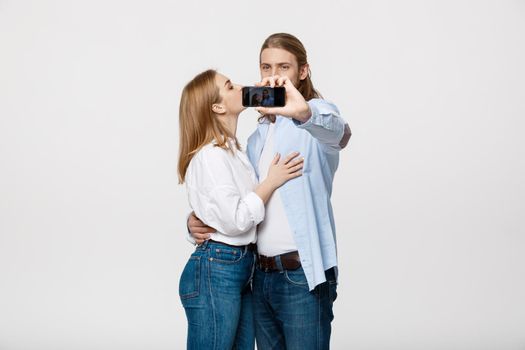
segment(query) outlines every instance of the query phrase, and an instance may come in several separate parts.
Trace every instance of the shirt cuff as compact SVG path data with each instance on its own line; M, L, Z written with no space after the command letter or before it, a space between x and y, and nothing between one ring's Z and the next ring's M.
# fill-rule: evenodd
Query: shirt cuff
M293 121L296 126L300 128L307 129L318 119L319 119L319 109L314 105L316 104L307 102L309 106L311 111L311 115L309 119L305 122L302 122L298 120L292 118Z
M265 208L264 203L260 197L254 192L249 192L243 199L248 208L248 209L252 216L252 219L256 225L263 221L265 214Z

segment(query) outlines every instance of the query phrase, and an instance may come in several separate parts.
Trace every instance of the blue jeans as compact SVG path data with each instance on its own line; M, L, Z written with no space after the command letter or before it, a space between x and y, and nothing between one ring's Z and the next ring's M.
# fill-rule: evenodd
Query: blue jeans
M302 267L295 270L268 272L256 268L253 280L254 317L257 346L259 350L278 349L296 350L319 349L330 349L331 323L334 317L332 310L333 304L337 296L337 283L333 269L326 270L327 281L317 286L313 291L310 291Z
M251 285L254 263L254 253L245 247L234 247L215 242L207 241L197 247L187 263L180 278L179 293L188 320L187 349L225 350L236 349L254 349L255 341Z

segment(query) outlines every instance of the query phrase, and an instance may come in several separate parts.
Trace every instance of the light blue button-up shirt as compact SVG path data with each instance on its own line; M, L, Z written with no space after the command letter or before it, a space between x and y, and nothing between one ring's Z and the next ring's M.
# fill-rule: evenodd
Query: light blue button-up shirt
M337 276L337 260L336 231L331 201L333 179L339 163L339 152L347 143L350 131L335 105L322 99L313 99L308 102L312 112L310 119L305 123L277 115L274 136L274 152L285 156L297 150L304 158L303 175L287 182L278 189L297 247L310 290L314 290L315 286L326 281L325 270L335 266ZM247 154L259 177L258 165L268 129L269 121L265 120L258 124L257 130L248 138Z

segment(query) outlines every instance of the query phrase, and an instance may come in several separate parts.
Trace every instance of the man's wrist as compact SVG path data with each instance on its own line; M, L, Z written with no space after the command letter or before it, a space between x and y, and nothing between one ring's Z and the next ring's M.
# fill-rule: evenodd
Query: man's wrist
M303 123L304 123L310 119L312 115L312 111L308 103L306 103L306 109L298 113L299 114L295 117L293 118Z

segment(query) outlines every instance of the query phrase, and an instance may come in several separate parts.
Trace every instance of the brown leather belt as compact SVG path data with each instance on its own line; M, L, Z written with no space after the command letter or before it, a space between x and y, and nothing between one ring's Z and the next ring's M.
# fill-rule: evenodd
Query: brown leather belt
M294 270L300 267L301 263L299 255L297 251L291 252L272 257L269 257L262 255L257 254L256 257L257 257L256 266L260 269L266 272L286 270ZM281 266L279 266L279 260Z

